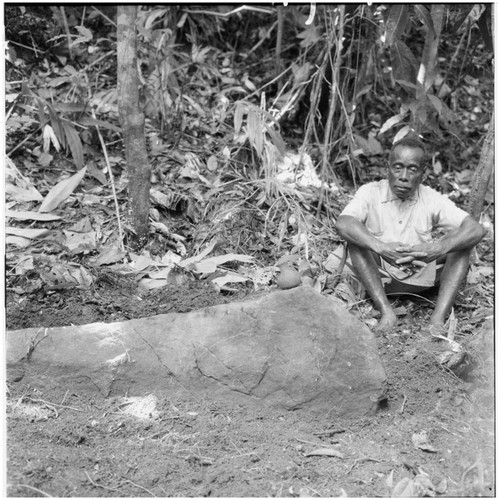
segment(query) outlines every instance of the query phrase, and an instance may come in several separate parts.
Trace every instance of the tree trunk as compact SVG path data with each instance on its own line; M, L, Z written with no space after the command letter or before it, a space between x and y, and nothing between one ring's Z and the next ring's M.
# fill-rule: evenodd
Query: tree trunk
M118 66L118 102L120 119L123 130L123 138L125 145L127 168L129 177L128 190L128 213L130 225L134 233L130 242L131 247L137 250L143 247L147 243L149 230L150 185L151 170L147 154L144 130L144 115L139 106L139 85L137 69L137 57L135 24L137 15L137 5L120 5L117 12L118 30L117 62Z
M474 175L467 205L467 211L478 221L483 207L485 196L487 191L490 178L493 170L494 160L494 113L490 121L488 131L482 147L481 155L478 166Z

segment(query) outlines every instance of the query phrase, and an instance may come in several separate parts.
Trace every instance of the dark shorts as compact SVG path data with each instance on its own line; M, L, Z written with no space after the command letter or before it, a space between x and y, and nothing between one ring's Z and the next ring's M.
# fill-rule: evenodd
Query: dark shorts
M389 276L385 269L381 265L381 259L377 255L378 259L379 269L386 292L395 294L414 293L419 293L439 285L444 264L436 264L436 273L434 283L430 285L426 284L409 283L403 279L399 279L393 276Z

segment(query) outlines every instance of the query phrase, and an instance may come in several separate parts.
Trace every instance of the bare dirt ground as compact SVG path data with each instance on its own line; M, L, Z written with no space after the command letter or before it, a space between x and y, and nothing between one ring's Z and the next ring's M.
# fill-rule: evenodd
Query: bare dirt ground
M388 402L375 416L354 420L337 420L328 414L314 416L303 410L283 412L259 406L250 406L241 400L215 400L204 394L193 394L181 389L147 396L146 401L156 400L156 410L142 415L128 412L129 405L120 397L105 399L95 394L74 393L71 387L61 387L58 393L44 393L21 382L9 384L7 396L8 454L8 497L54 496L59 497L210 497L319 497L458 496L495 496L494 453L493 332L492 309L476 307L480 297L473 286L460 294L455 309L458 322L456 338L465 348L468 356L454 373L435 358L443 351L442 344L423 340L419 331L431 312L428 301L399 299L395 305L405 310L394 333L377 337L388 380ZM139 294L133 281L102 275L92 290L65 289L21 295L7 292L7 329L116 321L170 312L183 312L243 298L246 292L228 297L196 282ZM491 277L480 286L493 288Z

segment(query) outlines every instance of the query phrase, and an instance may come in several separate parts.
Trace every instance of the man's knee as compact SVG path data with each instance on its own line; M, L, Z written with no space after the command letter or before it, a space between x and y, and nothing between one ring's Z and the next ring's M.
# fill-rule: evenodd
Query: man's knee
M364 260L373 260L379 266L381 262L380 256L368 249L352 244L347 244L346 247L347 254L352 260L352 256L361 258Z

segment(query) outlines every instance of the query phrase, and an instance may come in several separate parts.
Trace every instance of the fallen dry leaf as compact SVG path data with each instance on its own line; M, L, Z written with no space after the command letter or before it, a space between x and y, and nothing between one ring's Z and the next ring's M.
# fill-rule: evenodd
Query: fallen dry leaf
M11 245L15 246L19 248L26 248L32 244L32 243L30 239L16 236L7 236L5 240L6 245Z
M443 494L446 492L447 488L447 482L446 478L443 478L436 487L435 489L437 493L442 494Z
M344 249L343 245L339 245L334 252L329 254L325 262L323 262L324 269L331 273L335 273L339 267L342 261Z
M183 268L186 268L191 265L202 260L207 255L215 248L216 244L216 242L214 242L209 245L199 254L179 262L179 266Z
M81 233L87 233L93 230L92 225L90 221L90 218L88 216L83 218L68 228L69 231Z
M5 188L6 195L8 195L7 198L10 198L18 202L37 201L42 201L43 199L42 195L32 186L26 189L16 186L10 183L6 183Z
M96 249L97 247L97 242L96 240L97 236L95 231L84 233L69 231L64 230L65 240L64 244L73 255L83 253L87 253Z
M79 184L86 173L87 168L84 167L71 177L60 182L53 187L46 196L39 209L39 212L50 212L56 208L66 199L70 196Z
M139 255L131 253L130 255L133 260L130 264L132 271L138 274L142 272L148 268L148 267L153 266L153 268L160 267L164 267L168 265L158 261L154 260L148 256L144 255Z
M405 477L398 482L394 488L391 495L392 498L402 498L415 497L414 490L414 486L413 482L409 477Z
M23 256L18 262L15 266L15 274L17 275L21 275L25 273L27 271L31 270L35 268L34 260L33 256Z
M386 479L386 483L389 488L391 488L393 487L394 479L394 470L393 468L389 474Z
M212 257L193 264L187 268L191 270L198 273L206 274L215 272L218 266L231 261L237 261L242 262L249 263L253 262L253 257L243 254L234 254L233 253L224 255Z
M40 229L22 228L6 227L5 232L10 235L18 236L23 238L34 239L42 238L48 235L51 232L47 229Z
M227 272L224 276L220 276L215 278L216 279L211 280L212 282L213 283L219 286L223 286L228 283L232 283L245 282L249 279L236 273L231 272Z
M319 448L309 452L304 455L305 457L316 456L324 456L331 457L344 458L343 454L337 450L332 448Z
M417 433L413 434L412 439L413 444L415 448L424 451L432 453L437 453L438 451L429 443L427 434L428 433L424 430Z
M448 321L447 320L448 325L448 329L447 336L450 341L454 340L456 330L458 322L455 315L454 310L454 308L452 308Z
M6 210L5 215L9 217L21 220L51 221L59 220L62 218L59 216L54 214L34 212L32 211L22 211Z
M252 281L254 286L263 285L268 285L272 279L275 273L274 266L269 266L264 268L250 267L241 266L237 269L239 274L246 277Z
M435 497L436 488L426 474L422 473L417 475L412 479L405 477L399 481L392 492L391 497L396 498L423 497Z
M486 277L492 275L494 271L492 266L477 266L479 267L474 266L468 274L467 277L467 284L474 284L478 283Z
M114 246L104 247L103 249L97 258L91 262L91 265L97 267L104 265L109 265L121 261L126 256L126 252L121 250L113 245Z

